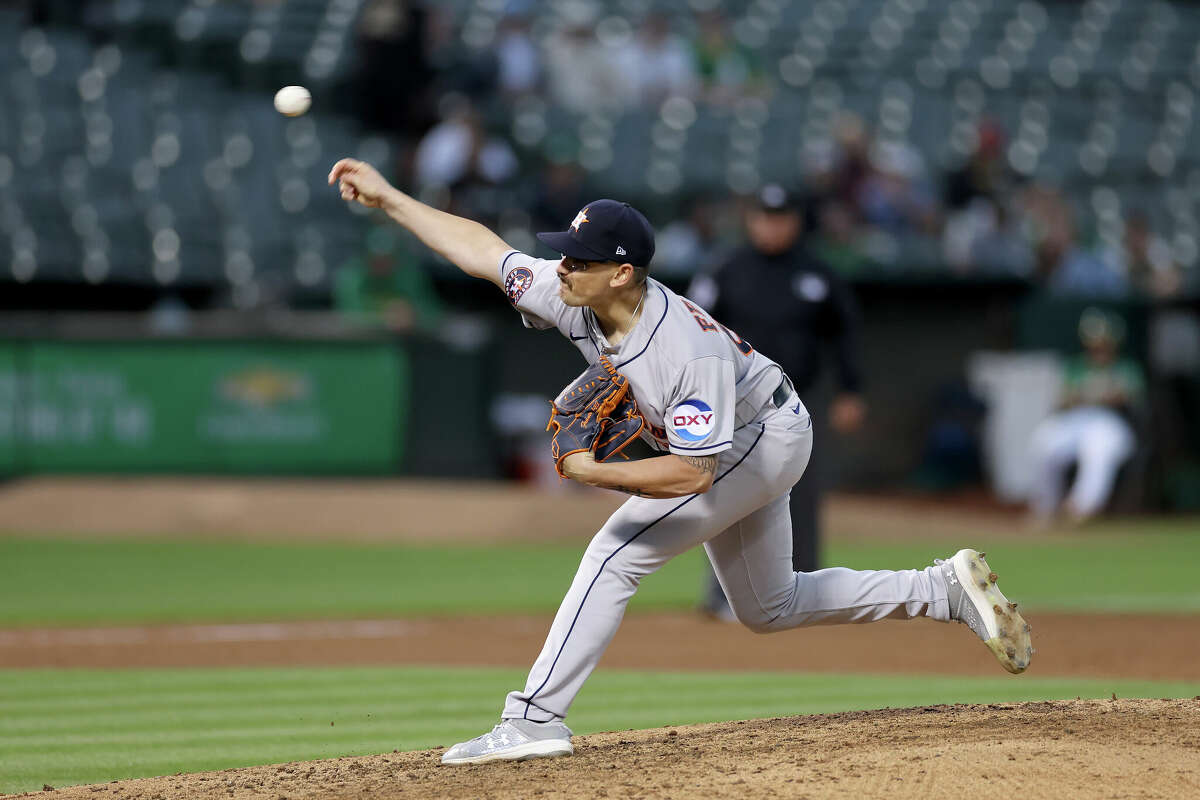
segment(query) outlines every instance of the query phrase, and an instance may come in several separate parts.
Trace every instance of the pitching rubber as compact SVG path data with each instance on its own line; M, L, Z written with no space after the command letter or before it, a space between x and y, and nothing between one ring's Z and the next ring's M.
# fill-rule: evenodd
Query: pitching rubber
M998 577L989 567L982 553L970 549L963 549L950 560L959 582L979 612L988 634L985 643L1008 672L1018 675L1027 668L1034 651L1031 642L1031 627L1018 612L1016 603L1010 603L997 586Z

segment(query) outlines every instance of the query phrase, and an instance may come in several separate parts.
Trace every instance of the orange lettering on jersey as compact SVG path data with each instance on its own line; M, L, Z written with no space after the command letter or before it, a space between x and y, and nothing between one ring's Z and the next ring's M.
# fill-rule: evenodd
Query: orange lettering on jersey
M682 299L682 303L687 307L703 331L716 331L717 327L705 316L703 311L686 299Z
M717 331L718 327L722 329L743 355L748 356L754 352L753 347L734 332L720 323L713 324L701 309L686 299L681 299L703 331Z

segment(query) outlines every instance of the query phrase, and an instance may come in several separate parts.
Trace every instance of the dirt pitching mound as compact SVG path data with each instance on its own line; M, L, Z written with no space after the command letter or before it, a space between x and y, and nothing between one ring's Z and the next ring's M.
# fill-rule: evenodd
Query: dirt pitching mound
M829 798L887 798L974 797L1067 798L1093 797L1166 798L1200 797L1200 698L1176 700L1101 700L1011 704L936 706L673 727L576 737L575 757L462 767L440 767L441 749L278 765L83 786L23 796L137 800L168 798L474 798L742 798L746 797Z

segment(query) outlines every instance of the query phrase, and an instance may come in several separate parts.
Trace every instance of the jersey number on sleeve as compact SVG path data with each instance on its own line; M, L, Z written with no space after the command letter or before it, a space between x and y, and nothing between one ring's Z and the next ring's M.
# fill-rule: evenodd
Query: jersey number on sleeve
M683 302L703 331L716 331L719 327L730 339L744 356L750 356L754 351L751 345L734 332L725 326L710 320L701 309L684 298Z

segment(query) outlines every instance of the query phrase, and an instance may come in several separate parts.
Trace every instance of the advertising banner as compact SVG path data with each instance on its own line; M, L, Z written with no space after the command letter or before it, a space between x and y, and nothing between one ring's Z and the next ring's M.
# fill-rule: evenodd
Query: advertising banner
M0 347L0 457L31 471L147 471L321 473L394 471L400 462L408 387L407 362L399 347L385 343L269 342L76 342L38 342ZM13 353L16 348L28 348L19 360Z

